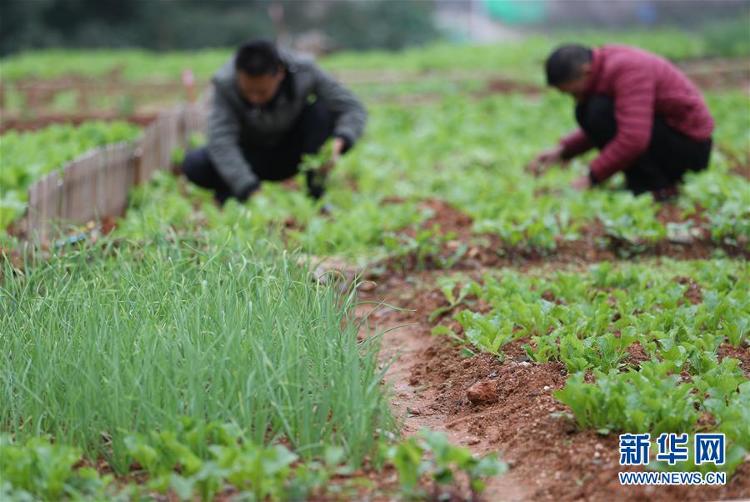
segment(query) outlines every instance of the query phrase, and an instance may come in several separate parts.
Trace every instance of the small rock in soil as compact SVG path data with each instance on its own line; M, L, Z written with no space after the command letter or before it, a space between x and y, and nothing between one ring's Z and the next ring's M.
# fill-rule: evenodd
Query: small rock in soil
M498 398L497 391L497 386L495 382L484 380L472 385L467 391L467 397L471 403L476 404L491 403L496 402Z
M359 290L363 292L369 292L374 291L377 287L377 283L373 281L365 281L361 283L360 283L358 287Z

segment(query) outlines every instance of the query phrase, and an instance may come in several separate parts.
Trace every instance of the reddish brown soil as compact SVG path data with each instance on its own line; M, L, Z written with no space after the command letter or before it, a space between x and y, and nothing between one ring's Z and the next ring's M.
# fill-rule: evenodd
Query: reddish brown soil
M551 251L509 245L493 234L476 235L471 232L472 220L469 216L447 203L436 199L428 199L422 202L423 206L433 211L433 215L416 228L410 227L401 232L412 239L419 230L439 227L441 236L449 234L455 237L442 242L439 257L444 260L454 255L461 244L467 244L467 249L452 266L452 270L476 270L488 267L517 266L534 266L553 261L560 264L580 264L602 261L610 261L634 256L643 257L666 257L685 260L698 259L709 259L718 248L730 256L750 259L750 251L744 248L717 243L711 240L703 210L700 206L694 214L686 216L680 208L672 204L663 204L657 216L662 224L691 222L696 230L684 241L663 240L656 242L635 243L622 240L607 234L603 226L597 220L580 230L581 238L571 241L559 239L555 249ZM439 258L431 255L419 262L415 251L411 255L388 258L382 263L390 272L404 275L418 269L433 270L440 268ZM401 199L395 198L384 203L402 203Z
M437 275L433 272L422 272L405 279L394 276L383 278L374 290L360 294L363 300L384 302L406 310L400 311L384 308L375 309L368 318L377 330L387 330L383 338L383 361L390 364L386 379L393 387L393 409L402 417L404 434L411 435L423 427L444 431L452 441L466 446L478 454L499 450L511 467L509 473L492 481L485 496L486 500L686 500L740 499L750 497L750 463L743 464L726 487L621 487L618 482L618 442L615 434L599 435L595 432L578 430L569 409L554 398L551 393L565 385L566 369L558 363L537 364L529 361L523 348L525 340L516 341L504 347L505 360L486 354L467 357L445 337L432 336L429 314L444 303L443 296L431 285ZM741 359L746 370L750 360L750 350L722 346L720 353ZM648 358L641 347L637 345L632 347L626 363L636 365Z
M750 67L744 59L697 58L693 59L682 60L678 64L690 79L703 89L710 90L717 90L733 88L739 88L749 90L748 83L750 83Z
M24 113L11 115L6 109L0 127L3 131L10 128L27 130L54 122L77 122L76 115L63 115L55 114L51 107L57 94L61 92L74 92L77 110L91 119L98 118L108 120L115 114L114 110L104 111L97 108L92 101L103 96L118 97L127 96L143 105L148 104L163 104L164 99L173 100L177 97L185 97L192 101L198 88L204 88L204 83L200 82L191 88L186 88L179 79L130 81L123 79L122 68L115 68L107 74L99 76L86 76L78 74L69 74L49 79L29 78L6 84L0 82L0 108L5 107L6 86L10 86L24 95Z
M651 359L645 352L643 348L639 342L635 342L628 347L628 355L624 358L624 363L635 368L639 368L642 363Z
M744 346L740 347L735 347L726 342L721 344L718 350L718 354L720 359L727 357L738 359L740 362L740 367L748 378L750 378L750 347L746 342Z
M56 123L69 123L75 125L79 125L87 121L96 120L112 121L117 120L126 121L139 126L145 126L152 122L156 117L156 113L140 113L127 116L123 116L115 111L101 111L95 112L68 114L48 114L27 119L23 118L4 118L0 124L0 135L8 130L29 131L40 129Z
M750 163L742 165L735 165L731 171L735 174L746 179L750 180Z
M108 217L103 218L100 224L100 230L103 235L108 235L114 231L117 227L117 222L116 218L111 216L106 216Z
M426 199L420 203L420 207L429 211L433 214L420 224L421 229L428 229L439 228L442 235L450 234L457 240L468 240L471 236L471 229L473 222L472 218L450 204L441 200L435 199ZM414 232L411 228L406 232Z
M731 168L731 172L739 176L750 180L750 153L741 154L733 152L729 149L718 146L718 148L724 156L728 158Z
M685 223L689 221L698 227L703 227L709 223L708 219L704 216L704 208L698 205L695 212L689 215L685 214L685 212L675 204L671 203L662 203L656 218L664 225L671 223Z
M488 81L483 92L478 93L479 98L495 94L523 94L529 96L539 96L546 90L536 85L515 81L510 79L497 77Z
M688 286L685 292L685 299L690 303L694 305L697 304L702 303L703 299L701 289L699 284L689 277L680 276L675 278L675 281L680 284Z

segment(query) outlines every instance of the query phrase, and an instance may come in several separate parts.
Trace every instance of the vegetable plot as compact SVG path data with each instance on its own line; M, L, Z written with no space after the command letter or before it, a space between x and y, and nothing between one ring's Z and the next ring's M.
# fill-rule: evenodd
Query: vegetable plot
M331 476L351 478L353 486L337 485L338 489L357 490L357 467L394 465L405 495L422 493L415 481L430 476L437 492L457 478L466 479L470 493L481 493L484 479L504 469L494 454L480 459L464 448L452 446L440 435L428 432L418 441L394 442L394 424L381 383L383 372L377 365L378 336L357 340L359 324L352 319L353 292L342 297L334 284L311 283L309 270L294 255L280 254L271 243L259 241L251 248L236 240L217 245L197 238L175 242L169 238L146 245L105 243L59 256L21 272L5 264L0 299L0 358L0 422L6 435L0 438L0 492L11 498L94 498L170 492L182 500L211 500L222 492L258 500L286 500L327 493ZM117 481L93 468L76 468L82 460L114 471ZM137 477L147 476L148 483L132 484Z
M592 266L586 273L560 271L549 276L526 275L511 271L487 274L481 283L444 280L443 289L449 308L458 310L453 316L453 329L444 323L433 330L466 344L469 351L485 351L502 358L504 345L519 340L530 359L538 363L557 361L563 363L569 375L565 387L554 395L570 408L582 428L594 428L604 435L612 432L651 433L653 438L663 432L716 431L726 433L728 459L723 468L731 474L750 450L750 381L737 359L724 356L727 347L744 348L750 333L750 269L745 262L717 261L703 262L668 263L656 269L644 265L614 266L608 263ZM471 300L488 306L485 313L463 307Z
M618 255L636 255L670 242L685 242L740 254L750 252L750 180L735 173L725 149L735 151L747 138L750 121L737 111L750 105L750 97L736 93L709 96L718 123L716 151L710 169L699 173L688 173L683 196L675 206L655 203L649 195L635 197L623 190L620 174L600 189L580 194L568 186L570 181L586 169L586 159L574 162L568 170L556 168L537 179L522 169L537 150L556 140L573 126L570 100L551 92L535 99L518 94L499 95L479 100L465 97L448 97L437 103L413 107L373 106L367 135L333 170L324 202L330 205L331 213L323 216L302 191L267 182L246 206L231 202L219 212L205 192L190 186L180 191L178 182L167 176L160 176L155 184L139 189L119 235L147 237L162 234L169 228L185 233L235 227L251 242L254 234L271 226L284 227L288 244L315 255L337 254L353 258L371 259L446 244L425 234L397 235L430 217L419 203L430 198L446 201L467 215L473 236L498 238L501 247L551 255L569 243L585 243L586 248L613 249Z

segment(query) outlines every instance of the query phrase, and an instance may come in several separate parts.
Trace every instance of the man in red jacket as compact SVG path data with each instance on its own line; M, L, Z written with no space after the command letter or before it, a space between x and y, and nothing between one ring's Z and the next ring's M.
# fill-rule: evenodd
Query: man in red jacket
M677 187L687 170L699 171L708 167L714 122L700 92L688 78L667 60L639 49L623 46L605 46L593 49L579 45L564 45L553 51L546 61L547 84L573 96L576 101L575 115L580 128L561 140L559 145L541 153L530 163L529 170L538 175L552 164L564 162L595 147L600 151L591 164L589 174L573 181L573 187L582 190L601 183L619 171L624 171L627 188L637 195L649 191L660 201L678 195Z

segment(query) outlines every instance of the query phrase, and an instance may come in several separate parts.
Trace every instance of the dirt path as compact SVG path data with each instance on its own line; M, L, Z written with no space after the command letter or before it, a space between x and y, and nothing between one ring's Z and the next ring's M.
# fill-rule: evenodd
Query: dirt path
M390 365L386 375L386 381L392 388L393 395L392 408L397 418L401 421L403 434L407 436L415 434L424 428L444 432L452 443L469 447L475 452L485 454L499 449L481 438L471 433L469 421L453 421L440 404L439 389L429 383L421 384L415 376L419 370L424 353L437 353L439 341L424 330L424 326L418 323L405 323L398 320L399 316L392 308L380 307L370 314L372 325L378 332L385 332L382 341L381 362ZM522 501L531 499L533 492L526 485L525 479L512 469L508 474L491 480L485 493L486 500Z

